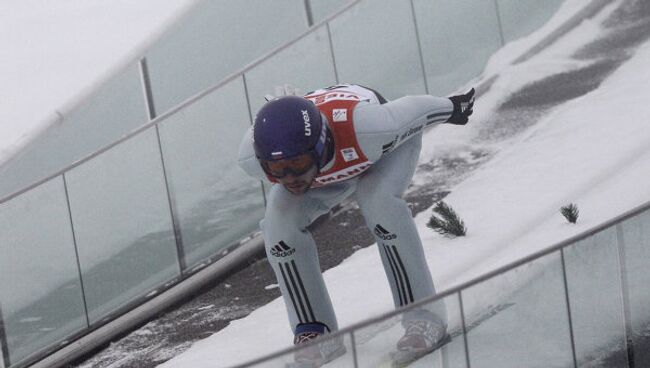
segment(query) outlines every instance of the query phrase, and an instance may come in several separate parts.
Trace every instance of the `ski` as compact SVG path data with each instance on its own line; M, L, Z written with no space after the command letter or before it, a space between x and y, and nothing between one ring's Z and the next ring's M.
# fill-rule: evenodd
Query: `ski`
M450 332L438 345L431 350L424 352L415 353L395 350L389 353L389 357L378 366L378 368L404 368L420 360L442 348L456 338L462 336L462 330L456 330ZM514 303L504 303L490 309L481 315L466 327L466 332L468 332L481 325L481 324L514 305Z
M345 354L347 350L343 345L340 345L340 348L328 353L325 358L323 358L312 360L303 360L286 363L285 366L287 368L318 368Z
M404 351L398 350L390 353L391 364L391 368L403 368L425 357L441 348L450 342L451 342L451 337L448 333L445 337L434 346L432 348L425 351Z
M324 363L314 362L290 362L285 365L286 368L317 368L321 367Z

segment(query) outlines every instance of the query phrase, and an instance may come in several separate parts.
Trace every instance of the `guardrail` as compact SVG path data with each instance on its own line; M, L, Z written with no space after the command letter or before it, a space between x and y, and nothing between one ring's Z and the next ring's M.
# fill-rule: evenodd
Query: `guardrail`
M167 39L121 73L88 102L66 115L60 123L87 133L98 133L101 142L122 133L102 130L115 122L126 121L140 126L81 159L70 154L74 163L39 181L0 200L0 230L2 234L0 266L1 314L0 339L5 367L23 367L109 322L227 255L240 240L255 230L264 210L264 192L260 183L245 176L236 166L237 145L264 98L277 85L289 83L309 89L348 80L373 86L390 98L406 94L443 93L479 74L489 56L506 42L538 27L554 12L561 0L545 2L544 6L505 1L436 3L430 0L408 0L377 2L358 0L301 34L298 38L277 48L222 81L192 96L146 123L160 105L152 63L169 44ZM471 53L466 55L441 40L454 37ZM479 14L469 29L465 20L471 13ZM461 35L454 32L456 26L467 30ZM100 121L89 127L87 121ZM183 49L173 49L182 56Z
M340 367L378 367L391 365L389 352L395 350L397 340L403 332L399 320L406 311L429 309L436 304L445 304L450 317L448 331L452 337L451 342L421 360L428 367L575 367L643 367L650 366L650 291L647 286L650 281L650 202L641 206L580 234L430 298L340 330L310 345L289 348L234 367L285 367L297 351L333 339L343 339L348 353L325 366Z

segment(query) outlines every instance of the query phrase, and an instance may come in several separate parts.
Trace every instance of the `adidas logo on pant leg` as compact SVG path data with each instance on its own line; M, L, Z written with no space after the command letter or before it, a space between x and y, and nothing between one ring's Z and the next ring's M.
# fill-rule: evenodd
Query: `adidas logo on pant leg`
M271 254L276 257L287 257L295 253L295 249L287 245L284 241L280 241L279 243L271 248Z
M377 224L374 229L374 231L375 235L384 240L392 240L397 238L397 235L391 233L379 224Z

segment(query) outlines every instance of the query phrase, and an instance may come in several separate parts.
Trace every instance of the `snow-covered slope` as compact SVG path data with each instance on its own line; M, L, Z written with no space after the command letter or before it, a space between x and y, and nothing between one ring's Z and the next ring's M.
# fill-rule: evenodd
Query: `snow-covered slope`
M650 199L650 129L646 126L650 120L650 93L645 88L650 82L650 41L636 48L635 55L611 75L595 90L553 107L532 127L507 139L495 141L477 139L483 131L481 127L497 111L499 104L533 81L541 81L559 73L584 67L589 61L571 58L573 54L584 45L604 35L599 23L621 3L617 1L598 18L584 23L542 53L519 65L509 65L512 49L521 50L543 35L539 33L508 47L495 56L485 73L497 77L489 90L478 98L475 107L476 115L467 127L442 126L425 134L422 162L428 162L437 155L464 149L470 146L495 153L489 161L456 186L445 200L464 218L469 230L467 237L449 240L425 228L431 211L424 212L415 218L425 246L427 259L439 289L444 290L597 225ZM282 301L277 299L210 337L195 344L187 351L161 367L226 367L289 346L292 338ZM341 326L347 326L391 309L392 302L377 250L371 246L357 252L339 266L326 272L325 276ZM578 225L568 225L558 212L559 207L572 202L578 204L581 215Z

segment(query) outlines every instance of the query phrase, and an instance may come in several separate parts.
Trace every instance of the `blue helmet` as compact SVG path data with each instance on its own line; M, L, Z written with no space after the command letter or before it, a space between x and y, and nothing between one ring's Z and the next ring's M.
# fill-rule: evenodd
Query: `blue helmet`
M323 167L325 158L323 154L327 137L327 127L314 103L304 98L296 96L283 96L268 102L260 109L255 118L253 130L254 148L257 159L264 161L271 161L290 158L309 152L313 154L319 169Z

